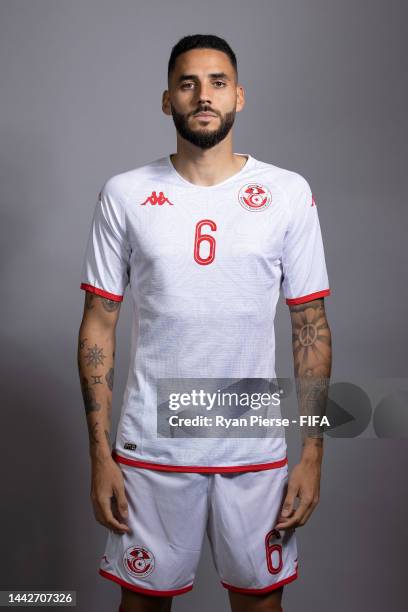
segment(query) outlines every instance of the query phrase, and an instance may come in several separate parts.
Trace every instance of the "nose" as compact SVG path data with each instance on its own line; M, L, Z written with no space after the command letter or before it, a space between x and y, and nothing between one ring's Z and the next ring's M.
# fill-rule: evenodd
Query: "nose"
M204 84L200 84L197 90L198 92L198 103L201 104L210 104L211 102L211 98L209 92L209 88L208 86Z

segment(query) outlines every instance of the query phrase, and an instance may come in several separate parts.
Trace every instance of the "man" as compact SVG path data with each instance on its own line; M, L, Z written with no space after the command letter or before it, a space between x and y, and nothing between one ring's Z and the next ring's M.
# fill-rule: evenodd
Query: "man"
M177 153L112 177L103 186L95 210L82 273L81 289L86 290L84 312L79 335L78 362L89 431L92 472L91 496L96 520L110 530L99 573L122 586L121 612L160 611L171 609L172 597L192 589L204 532L208 532L214 561L222 583L227 588L233 612L280 611L283 586L297 577L297 552L294 529L306 523L318 501L323 446L321 436L304 436L301 459L288 476L285 437L172 437L158 434L158 384L161 379L232 379L269 380L275 378L274 315L281 285L290 310L293 333L294 368L301 409L320 408L331 370L331 337L324 310L324 297L330 294L317 209L308 183L300 174L260 161L250 155L233 153L232 127L245 102L244 89L238 82L236 56L224 39L211 35L186 36L173 47L168 66L168 89L163 93L162 112L172 117L177 131ZM110 419L115 353L115 330L125 289L129 283L134 305L130 369L113 453L110 446Z

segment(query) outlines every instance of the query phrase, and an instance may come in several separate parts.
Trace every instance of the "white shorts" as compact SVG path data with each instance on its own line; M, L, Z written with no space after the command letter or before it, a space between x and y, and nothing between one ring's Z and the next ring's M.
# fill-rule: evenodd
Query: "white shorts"
M131 590L145 594L166 596L182 594L192 589L204 536L207 531L215 566L223 586L236 592L260 594L273 590L297 578L297 550L295 530L274 530L285 494L288 477L288 466L252 472L234 473L201 473L167 472L119 464L124 476L125 490L128 503L128 525L133 533L120 535L109 531L105 551L99 566L99 574Z

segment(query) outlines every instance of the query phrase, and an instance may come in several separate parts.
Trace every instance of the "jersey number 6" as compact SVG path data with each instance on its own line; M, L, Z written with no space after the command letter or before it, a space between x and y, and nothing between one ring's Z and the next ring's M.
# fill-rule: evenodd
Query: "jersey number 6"
M208 219L204 219L196 223L194 246L194 258L197 263L201 265L207 265L213 262L215 257L215 245L216 247L215 239L212 235L208 234L201 233L201 230L204 225L210 226L211 230L215 231L217 228L216 223L213 221ZM209 252L208 257L204 258L200 256L200 247L202 242L209 242Z

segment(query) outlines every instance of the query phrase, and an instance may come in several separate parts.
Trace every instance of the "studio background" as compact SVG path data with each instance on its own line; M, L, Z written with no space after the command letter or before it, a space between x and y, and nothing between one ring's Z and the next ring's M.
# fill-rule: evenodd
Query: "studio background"
M303 174L310 184L317 201L332 295L324 300L333 338L333 378L398 377L406 376L407 229L406 194L407 134L406 5L403 1L263 0L116 1L2 0L0 4L1 130L1 173L2 401L2 476L0 589L76 589L79 612L111 612L117 610L121 589L97 574L107 531L94 520L90 499L90 471L87 430L76 365L77 338L85 294L79 287L82 261L97 194L107 178L177 150L173 120L161 113L161 95L166 86L167 63L172 46L185 34L212 33L224 37L237 54L240 82L246 89L246 108L236 116L234 150ZM320 502L306 526L298 530L299 579L284 588L284 610L400 612L406 609L405 577L407 530L407 440L354 439L326 440ZM227 610L227 593L219 584L206 543L193 592L174 598L174 612ZM131 306L130 295L126 294L118 327L112 432L116 430L128 365ZM290 313L281 297L276 319L277 369L280 376L292 376ZM289 450L290 469L299 458L299 442L291 439Z

